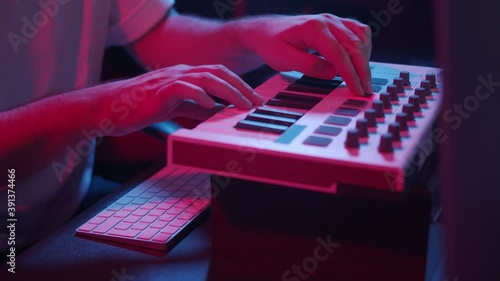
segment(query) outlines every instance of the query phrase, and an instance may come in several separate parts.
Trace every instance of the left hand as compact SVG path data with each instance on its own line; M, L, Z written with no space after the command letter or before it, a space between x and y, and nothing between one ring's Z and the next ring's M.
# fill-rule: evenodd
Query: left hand
M316 78L331 79L338 73L345 81L351 92L357 95L362 95L372 92L369 62L372 47L370 27L355 20L342 18L329 14L321 14L319 15L283 16L250 18L246 20L241 20L238 25L240 40L245 47L259 55L265 62L277 71L288 71L295 70ZM311 54L311 50L319 52L322 57Z

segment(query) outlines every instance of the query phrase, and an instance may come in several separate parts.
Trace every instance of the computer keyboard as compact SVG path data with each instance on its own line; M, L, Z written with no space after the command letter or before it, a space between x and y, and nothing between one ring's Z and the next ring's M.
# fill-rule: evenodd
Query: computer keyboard
M210 201L210 190L209 175L189 168L166 167L161 170L134 188L77 229L76 232L80 235L156 250L167 251L173 247L187 232L201 220L207 212Z

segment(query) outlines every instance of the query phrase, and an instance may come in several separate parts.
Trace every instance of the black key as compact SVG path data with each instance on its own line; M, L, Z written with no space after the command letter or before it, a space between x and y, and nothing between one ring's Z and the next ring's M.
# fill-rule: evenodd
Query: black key
M329 135L333 136L337 136L342 130L342 128L330 126L328 126L320 125L314 132L314 133L319 134Z
M289 100L283 100L275 98L271 98L266 104L266 105L277 106L295 108L309 110L313 108L314 106L314 104L300 102Z
M315 136L309 136L304 142L304 144L319 146L325 147L332 142L332 139L328 138L321 137Z
M348 116L353 117L357 115L360 111L359 109L350 108L344 107L339 107L334 113L334 114Z
M321 88L312 86L296 84L295 83L290 85L286 88L286 90L291 91L301 92L308 93L312 93L326 95L327 95L334 90L333 89L327 88Z
M372 84L372 91L376 93L378 93L382 88L382 86L378 85L376 85Z
M367 101L362 100L348 99L341 105L348 106L349 106L361 108L365 107L367 105Z
M344 126L348 125L351 121L351 120L352 119L343 117L335 116L329 116L325 121L325 123L330 124Z
M284 99L298 101L306 103L312 103L316 104L320 102L323 99L320 97L316 97L304 95L293 93L279 92L275 98L282 99Z
M293 84L301 85L319 88L328 89L332 89L332 90L339 86L342 82L343 81L329 80L325 80L315 79L317 80L303 79L303 78L295 81Z
M285 110L273 108L263 107L262 107L255 110L254 113L256 113L264 115L274 116L278 117L291 118L297 120L301 118L304 114L303 113Z
M372 84L379 85L385 85L389 82L388 79L382 78L376 78L372 77Z
M269 124L254 121L246 120L240 120L235 126L235 128L246 129L255 130L260 131L260 130L274 133L278 133L280 134L287 130L288 126Z
M343 79L342 78L338 76L332 79L325 79L315 78L308 76L304 75L298 80L303 81L305 81L317 83L330 84L337 86L341 84L343 81Z
M269 124L274 124L286 126L291 126L296 121L295 119L280 117L265 115L260 114L256 113L253 113L248 115L245 119L245 120L256 121Z

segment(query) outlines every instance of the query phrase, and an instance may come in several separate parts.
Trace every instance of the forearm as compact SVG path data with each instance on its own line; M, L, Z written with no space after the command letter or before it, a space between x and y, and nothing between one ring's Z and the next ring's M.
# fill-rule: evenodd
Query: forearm
M78 92L54 96L7 111L0 113L0 127L3 131L0 136L0 170L4 171L9 168L15 168L19 173L28 174L43 166L55 160L62 152L65 146L73 143L84 137L83 130L90 129L93 125L93 110L88 97Z
M241 36L246 36L237 28L238 22L236 21L223 23L221 21L202 19L189 16L177 15L171 15L163 22L157 26L149 33L131 45L130 48L138 60L152 69L179 64L198 65L217 64L221 64L238 74L250 71L262 65L263 62L261 58L241 43Z

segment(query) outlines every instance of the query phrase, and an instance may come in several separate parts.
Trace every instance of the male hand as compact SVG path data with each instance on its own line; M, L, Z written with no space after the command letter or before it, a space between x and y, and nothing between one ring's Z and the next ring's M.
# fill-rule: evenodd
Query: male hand
M371 81L371 72L369 66L369 60L371 53L371 31L369 27L355 20L342 18L329 14L321 14L319 15L283 16L251 18L239 21L235 25L241 44L257 54L269 65L277 71L286 71L295 70L316 78L331 79L338 74L344 79L351 92L357 95L362 95L372 92ZM319 52L322 57L311 54L311 50Z
M221 109L221 105L216 104L211 96L218 97L242 109L249 109L254 105L261 105L263 100L254 90L236 75L223 66L217 65L212 65L192 67L185 65L178 65L149 72L141 76L126 80L109 83L98 87L92 91L95 95L90 98L95 98L99 108L97 118L102 120L106 118L110 119L115 128L110 134L116 136L123 135L143 128L151 124L180 116L187 116L197 118L206 118L206 114L212 114L216 111Z

